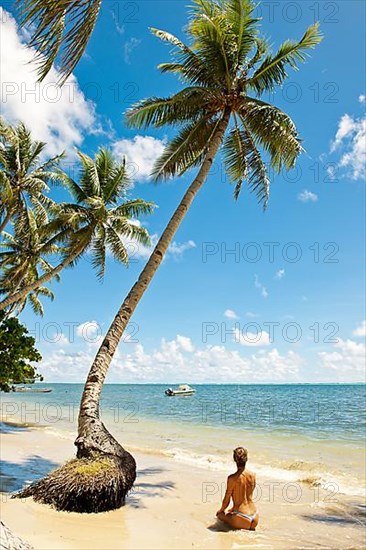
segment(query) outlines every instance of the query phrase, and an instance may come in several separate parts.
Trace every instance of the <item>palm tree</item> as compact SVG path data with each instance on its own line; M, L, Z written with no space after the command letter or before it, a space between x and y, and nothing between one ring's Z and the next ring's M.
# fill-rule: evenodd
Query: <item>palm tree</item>
M219 1L195 0L195 8L187 30L190 44L186 45L170 33L153 29L155 35L174 46L174 58L172 62L160 65L162 73L175 73L188 85L172 97L147 99L136 105L127 113L127 121L132 126L143 128L153 125L158 128L168 125L180 126L180 131L168 145L152 171L155 179L170 178L182 174L192 167L199 166L199 170L169 222L135 284L123 302L102 342L92 365L85 385L80 408L78 436L76 442L79 457L87 456L94 450L118 453L119 446L99 420L99 402L102 388L110 363L129 320L157 270L176 232L196 195L204 183L219 147L223 144L224 163L228 174L235 187L234 197L238 198L244 180L266 208L269 194L269 181L260 148L268 154L273 168L278 172L283 167L291 169L302 149L295 126L289 116L278 108L259 99L262 94L283 83L287 76L287 66L294 68L305 59L305 50L315 47L321 40L317 24L310 26L299 42L287 40L275 54L270 53L268 45L258 34L258 20L253 17L254 5L248 0L231 0ZM254 96L248 95L252 91Z
M4 230L10 221L15 217L15 223L21 224L28 220L26 213L29 205L35 210L40 219L47 220L47 210L54 208L54 203L46 194L50 189L48 184L59 180L60 176L56 169L64 154L58 155L41 163L41 158L46 145L44 142L33 141L30 132L22 122L13 126L7 123L1 117L0 122L0 233Z
M153 98L142 101L128 112L127 119L131 126L145 128L152 125L158 128L168 125L181 127L179 133L168 145L152 171L155 179L170 178L182 174L192 167L199 167L196 175L166 227L138 279L124 300L102 342L87 377L80 406L77 446L77 457L81 460L100 460L101 456L114 457L127 481L121 482L117 479L122 497L110 503L110 508L123 504L124 495L131 487L131 457L106 429L99 416L100 395L109 366L128 322L162 261L167 249L194 199L206 179L220 145L223 145L224 164L231 180L235 185L234 197L238 198L244 180L266 208L269 194L269 181L261 151L266 152L275 171L292 168L302 149L295 125L286 113L258 98L264 93L283 83L287 76L287 67L295 68L306 59L306 50L315 47L321 40L317 24L309 27L299 42L287 41L281 45L277 53L272 54L267 43L258 33L258 20L253 17L254 6L250 0L194 0L195 5L187 30L189 41L188 45L169 33L152 28L154 34L174 47L174 61L160 65L162 73L176 73L186 85L183 90L168 98ZM69 493L68 502L62 501L62 509L79 510L87 505L95 511L103 510L108 487L113 486L115 472L109 473L93 492L87 483L76 495L74 489L75 477L67 475L67 468L43 480L19 496L34 496L39 500L61 506L54 489L55 483L66 478L65 491Z
M107 248L117 261L128 264L128 256L126 245L127 239L145 245L150 245L149 233L134 220L140 216L153 212L154 205L141 199L125 200L119 204L121 198L125 199L130 184L126 171L125 160L118 164L110 152L102 148L97 153L94 160L81 152L78 153L81 163L80 183L76 183L70 176L63 174L62 179L76 202L72 204L58 204L57 215L38 232L34 226L33 239L27 238L27 245L23 247L23 253L14 261L10 270L14 278L10 279L7 271L9 293L0 303L0 310L23 301L29 293L37 290L60 273L66 267L75 265L82 255L90 251L93 265L99 278L104 278ZM60 263L53 268L43 259L42 255L56 254L56 243L66 240L66 245L62 247L62 258ZM44 272L39 277L35 270L38 263ZM8 261L12 254L3 252L4 262ZM21 287L13 283L21 278ZM33 225L37 222L32 215ZM26 285L22 275L26 277Z
M48 256L54 256L60 252L57 242L62 239L57 235L52 235L47 224L39 223L33 211L29 209L25 212L28 219L26 230L16 224L14 234L3 232L3 240L0 244L0 268L2 272L0 279L0 294L14 294L40 278L39 270L45 273L55 268L48 260ZM39 297L48 297L54 300L54 294L50 289L40 286L12 304L6 315L10 315L15 312L20 313L29 302L36 314L43 315L43 307ZM60 280L57 274L54 279Z
M39 81L43 80L50 71L57 56L61 52L60 59L58 59L61 83L64 83L77 64L84 52L95 26L101 6L101 0L75 0L68 2L57 0L16 0L17 5L22 25L29 25L30 29L35 29L32 35L28 45L35 48L37 52L35 59L39 66Z

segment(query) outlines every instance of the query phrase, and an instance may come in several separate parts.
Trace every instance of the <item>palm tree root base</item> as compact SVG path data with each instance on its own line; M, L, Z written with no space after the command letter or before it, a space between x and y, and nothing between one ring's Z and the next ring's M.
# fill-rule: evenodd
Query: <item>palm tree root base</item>
M126 451L123 458L99 453L93 457L73 459L50 473L46 477L36 481L29 486L15 494L11 498L23 498L32 497L37 502L50 505L57 510L62 511L85 513L91 513L102 512L119 508L124 504L126 495L132 488L136 475L136 468L135 459Z

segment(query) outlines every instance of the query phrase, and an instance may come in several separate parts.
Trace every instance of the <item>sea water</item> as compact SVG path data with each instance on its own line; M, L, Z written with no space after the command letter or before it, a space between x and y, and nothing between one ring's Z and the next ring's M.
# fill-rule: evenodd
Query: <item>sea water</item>
M127 449L159 454L199 467L229 471L232 467L232 449L240 445L248 448L250 465L259 475L291 481L306 481L332 487L339 493L362 496L365 490L365 420L366 388L362 385L326 384L272 385L195 385L196 393L191 396L168 397L164 395L165 385L134 385L106 384L103 389L101 404L101 416L110 431ZM1 393L1 409L3 420L19 421L34 425L44 426L59 436L72 439L76 436L78 410L83 386L78 384L41 384L52 389L51 393Z

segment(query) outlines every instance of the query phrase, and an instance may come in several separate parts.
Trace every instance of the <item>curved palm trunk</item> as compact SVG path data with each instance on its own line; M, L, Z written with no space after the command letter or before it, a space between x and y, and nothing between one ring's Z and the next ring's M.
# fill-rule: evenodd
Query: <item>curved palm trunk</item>
M53 278L60 272L74 261L79 255L83 251L80 249L76 249L75 251L57 266L20 290L14 292L5 299L0 302L0 310L2 310L26 297L30 292L38 288Z
M95 451L119 456L125 451L107 430L99 418L99 402L104 381L112 359L125 329L132 315L163 259L165 253L196 195L204 183L223 138L231 114L228 108L219 124L207 152L206 156L196 177L188 189L165 229L143 270L122 304L111 325L98 351L90 370L85 384L81 402L79 415L78 436L75 443L78 449L77 454L79 458L89 456Z

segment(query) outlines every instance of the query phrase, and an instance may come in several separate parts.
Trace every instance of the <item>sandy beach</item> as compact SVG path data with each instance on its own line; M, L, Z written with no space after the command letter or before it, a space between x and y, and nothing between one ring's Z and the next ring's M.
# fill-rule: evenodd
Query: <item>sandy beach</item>
M361 499L344 498L306 483L282 483L275 479L258 479L257 505L260 515L260 523L256 532L229 532L215 520L215 513L219 506L225 479L223 472L207 468L193 467L176 460L155 455L132 451L137 460L138 472L134 490L129 494L125 507L112 512L86 515L57 512L30 499L20 500L10 498L10 493L18 487L44 474L57 465L72 457L74 452L72 439L51 432L46 428L4 423L1 436L1 458L2 462L1 485L1 518L16 534L29 541L37 550L130 549L200 548L204 549L275 548L317 548L362 549L365 543L365 529L362 520L363 505Z

